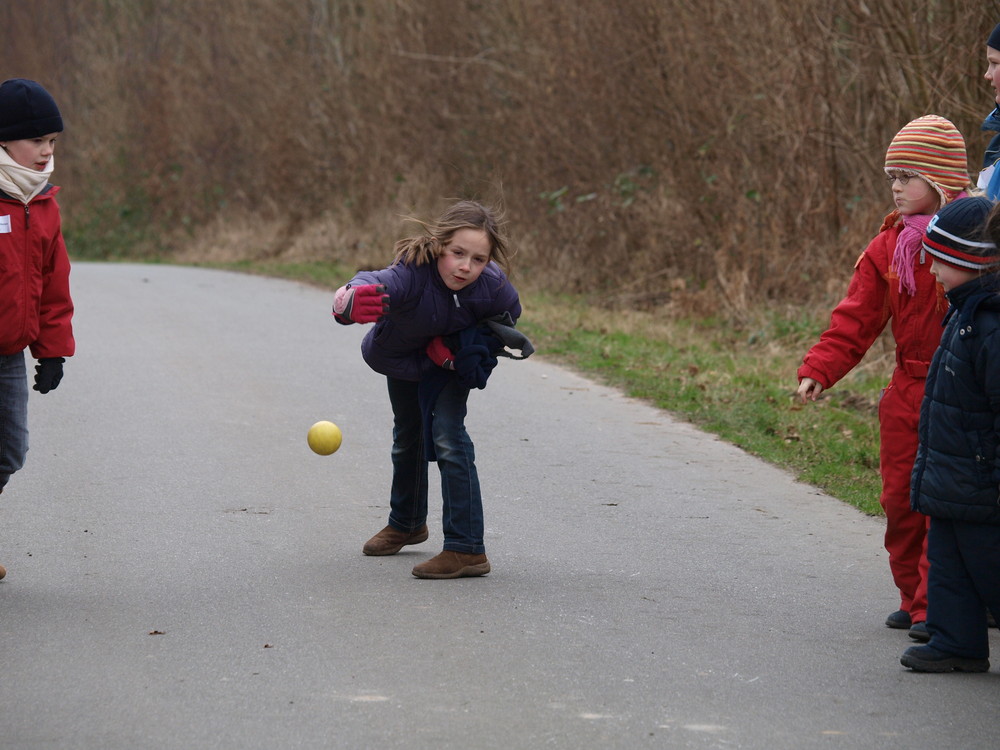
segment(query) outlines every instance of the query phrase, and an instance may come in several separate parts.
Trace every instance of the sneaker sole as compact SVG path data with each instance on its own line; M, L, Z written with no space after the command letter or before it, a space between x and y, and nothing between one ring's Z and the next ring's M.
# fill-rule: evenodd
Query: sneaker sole
M989 670L989 660L968 659L957 657L939 661L927 661L903 654L900 660L902 665L918 672L935 673L945 673L953 671L975 673L985 672Z
M451 573L427 573L419 571L415 568L411 573L416 577L424 579L434 579L438 580L445 579L452 579L464 577L474 577L486 575L491 571L489 562L471 566L466 566L459 570Z

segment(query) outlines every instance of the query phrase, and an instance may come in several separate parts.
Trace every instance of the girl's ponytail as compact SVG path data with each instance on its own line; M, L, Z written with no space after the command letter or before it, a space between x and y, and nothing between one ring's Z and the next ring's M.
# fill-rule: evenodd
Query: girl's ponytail
M392 265L402 264L407 265L421 265L428 263L436 257L438 253L436 238L426 235L402 239L396 242L394 247L395 255Z

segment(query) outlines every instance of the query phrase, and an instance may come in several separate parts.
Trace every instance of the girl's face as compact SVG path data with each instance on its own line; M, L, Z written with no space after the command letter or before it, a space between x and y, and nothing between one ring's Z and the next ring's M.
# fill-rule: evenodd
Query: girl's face
M963 284L970 281L978 275L977 272L958 268L939 261L935 257L932 262L930 270L937 280L942 286L946 292Z
M437 271L445 284L451 291L459 291L477 280L490 260L491 249L487 234L481 229L463 228L456 231L443 247L437 259Z
M15 162L21 166L43 172L53 154L58 133L52 133L41 137L29 139L12 140L0 143Z
M993 89L995 103L1000 104L1000 50L987 46L986 50L987 64L987 69L985 75L985 79L989 82Z
M940 207L940 195L925 180L914 173L901 170L893 170L890 174L890 183L895 205L902 215L909 215L924 214L933 215Z

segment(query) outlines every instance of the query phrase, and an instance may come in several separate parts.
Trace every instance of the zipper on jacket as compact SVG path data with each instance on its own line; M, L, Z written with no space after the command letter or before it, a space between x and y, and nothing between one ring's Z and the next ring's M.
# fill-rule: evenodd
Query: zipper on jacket
M24 205L26 224L26 229L30 229L30 208L28 204Z
M455 304L456 308L460 308L461 306L459 300L457 296L457 293L453 293L453 297Z

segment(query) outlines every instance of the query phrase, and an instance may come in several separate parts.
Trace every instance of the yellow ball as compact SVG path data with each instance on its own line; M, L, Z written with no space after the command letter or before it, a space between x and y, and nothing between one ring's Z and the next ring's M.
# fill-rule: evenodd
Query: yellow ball
M310 428L307 435L307 440L310 448L319 455L329 455L335 452L340 448L342 441L342 433L339 427L330 421L319 421Z

